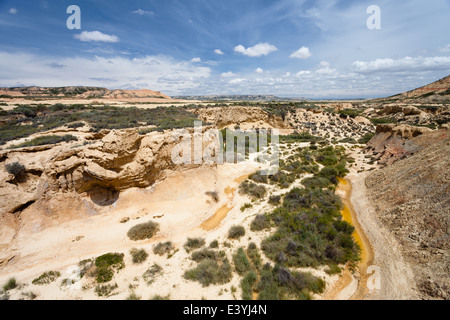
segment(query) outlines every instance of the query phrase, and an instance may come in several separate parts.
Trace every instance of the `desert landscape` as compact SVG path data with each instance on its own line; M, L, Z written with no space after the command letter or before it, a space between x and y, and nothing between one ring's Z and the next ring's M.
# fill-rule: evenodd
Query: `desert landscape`
M388 98L356 101L249 101L244 98L222 101L175 99L151 90L112 90L90 87L28 87L0 89L0 137L0 278L2 299L18 300L43 299L242 300L315 299L328 300L369 299L449 299L450 287L449 269L450 149L450 80L449 76L430 85ZM200 152L205 153L212 144L226 150L230 143L207 134L207 130L244 136L257 129L279 134L279 142L237 155L243 161L173 163L173 156L181 145L189 160L194 160L192 141L200 136ZM262 171L273 167L276 156L278 160L277 173L266 175ZM193 121L201 121L203 126L199 134Z

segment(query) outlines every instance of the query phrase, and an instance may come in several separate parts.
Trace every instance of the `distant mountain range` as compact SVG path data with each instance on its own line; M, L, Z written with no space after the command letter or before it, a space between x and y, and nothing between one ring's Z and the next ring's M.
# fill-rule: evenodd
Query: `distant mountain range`
M70 86L68 87L57 87L53 88L49 87L24 87L4 88L0 88L0 97L7 98L57 98L62 99L66 98L91 99L128 99L151 98L170 99L170 97L161 93L161 92L145 89L139 90L110 90L105 88L97 87Z
M178 99L188 100L211 101L304 101L308 99L304 98L287 98L279 97L272 95L209 95L205 96L174 96L171 98Z

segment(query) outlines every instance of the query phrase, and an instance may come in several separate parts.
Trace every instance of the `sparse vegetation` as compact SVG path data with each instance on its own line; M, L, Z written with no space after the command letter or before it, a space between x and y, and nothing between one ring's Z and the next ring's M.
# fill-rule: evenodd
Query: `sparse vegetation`
M140 249L134 248L130 250L130 253L132 257L132 262L135 264L140 264L144 262L147 258L148 257L148 253L143 249Z
M255 284L257 280L257 274L253 271L249 271L241 281L242 295L242 299L245 300L252 300L253 296L253 287Z
M123 259L125 254L113 253L108 253L98 257L95 261L96 271L96 279L98 283L105 283L111 281L113 277L115 271L118 271L124 268L125 266Z
M95 293L100 297L108 297L112 295L114 290L118 288L118 286L117 284L111 285L112 284L107 284L105 285L100 285L95 288Z
M243 249L244 248L239 248L235 254L233 256L233 261L235 268L236 272L240 275L243 275L250 270L251 265L249 260Z
M189 250L196 249L200 248L205 245L205 239L201 238L188 238L187 241L184 246L187 252L188 251L189 253Z
M3 285L3 289L6 293L8 291L16 288L18 284L17 285L17 280L13 277L11 278L9 278L7 282Z
M24 142L18 145L14 145L9 148L13 149L25 147L30 147L55 144L63 142L77 141L78 139L75 137L71 135L57 136L51 135L49 136L44 136L35 138L29 141Z
M256 215L250 226L251 231L260 231L265 229L270 228L270 219L264 214L258 214L260 215Z
M228 283L231 279L232 275L231 265L226 257L215 260L211 259L204 259L198 264L196 268L189 270L185 272L184 277L189 280L197 281L204 286L208 286L212 284L224 284Z
M228 234L228 238L231 239L238 239L245 235L245 228L242 226L233 226L229 229Z
M149 221L149 222L136 225L129 230L127 234L130 239L136 241L140 240L144 240L152 238L159 230L159 224L152 221Z
M263 185L259 185L249 181L250 180L246 180L240 184L239 187L239 192L242 194L246 194L250 196L251 198L256 199L263 199L266 193L266 189Z
M32 281L32 284L37 285L45 285L55 281L55 280L61 276L60 272L56 271L49 271L42 274L42 275Z
M147 284L148 285L152 284L155 280L156 276L162 273L162 267L156 264L154 264L147 270L146 270L142 276L144 280Z
M21 179L24 175L26 171L26 170L25 166L18 162L14 162L6 165L5 166L6 171L10 174L14 175L15 179Z
M172 242L169 241L164 243L161 242L156 245L153 249L153 253L162 256L165 254L170 254L171 251L174 250L174 246L173 246Z

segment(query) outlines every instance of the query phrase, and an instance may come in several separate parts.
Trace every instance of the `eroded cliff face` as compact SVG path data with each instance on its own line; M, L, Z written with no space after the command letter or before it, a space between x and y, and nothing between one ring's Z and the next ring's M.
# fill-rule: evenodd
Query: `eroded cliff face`
M379 130L380 139L384 137L384 133L391 135L396 131L395 139L411 138L403 142L404 150L415 151L407 157L372 173L366 178L367 195L374 209L374 214L399 242L402 246L402 253L412 267L415 276L415 280L423 298L431 298L450 299L450 262L448 258L450 245L450 130L439 130L431 132L423 132L419 135L411 129L398 128L400 130Z
M195 114L204 122L208 123L220 129L230 125L239 125L250 124L257 128L267 128L290 129L291 127L288 122L277 116L272 115L258 107L253 107L228 106L224 107L211 107L201 108L190 110Z
M379 164L385 165L389 165L397 161L413 154L419 150L421 144L415 143L414 138L424 134L432 132L430 128L405 125L384 124L377 127L375 136L368 142L367 147L378 160Z
M59 145L54 147L50 146L34 147L3 151L0 155L1 162L0 169L0 213L21 211L22 209L45 196L62 192L72 192L76 194L97 194L98 202L102 202L100 195L104 194L106 202L118 192L132 187L143 188L148 187L163 177L165 170L173 170L188 169L199 165L191 164L176 164L171 160L172 149L181 142L181 137L174 137L172 132L161 133L153 132L145 136L141 135L134 129L122 130L102 131L99 135L103 137L99 140L90 144L79 146L72 144ZM16 162L22 164L25 170L24 174L19 178L7 172L6 165ZM204 138L202 147L205 148L212 142ZM192 135L192 129L185 132Z

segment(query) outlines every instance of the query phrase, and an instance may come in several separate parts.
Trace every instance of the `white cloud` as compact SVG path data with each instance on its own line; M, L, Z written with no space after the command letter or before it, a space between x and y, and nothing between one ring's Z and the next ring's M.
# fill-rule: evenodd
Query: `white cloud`
M15 8L10 8L9 13L14 14L15 14L19 11Z
M191 62L198 63L202 61L200 57L196 57L192 59Z
M251 57L259 57L264 55L265 56L273 52L278 50L275 46L271 45L268 43L260 43L252 47L247 48L243 47L245 46L239 45L234 48L234 51L245 55Z
M108 42L112 43L119 42L119 38L117 37L118 36L105 34L99 31L84 31L80 34L78 34L73 37L77 39L84 42L93 42L91 41L98 42Z
M234 79L229 81L230 84L238 84L242 83L246 81L246 79L238 78L239 79Z
M79 57L64 57L56 58L27 53L9 53L0 51L0 86L22 85L29 86L37 85L42 86L71 86L75 85L86 86L101 86L113 89L140 89L145 88L160 91L170 95L178 94L185 90L192 90L202 85L202 79L209 79L212 70L208 67L194 65L189 61L182 61L166 56L145 56L137 58L131 58L119 56L113 57L96 56L91 58Z
M353 69L357 72L401 72L422 71L443 70L450 69L450 57L446 56L426 57L418 57L414 58L409 56L399 59L392 59L390 58L378 59L371 61L356 61L352 63Z
M301 77L306 75L310 75L311 73L311 71L307 70L301 70L303 71L299 71L296 75L297 77Z
M259 73L263 73L265 71L263 69L258 67L259 68L255 69L255 72Z
M221 74L221 77L233 77L237 75L235 74L231 71L227 72L225 72Z
M156 14L152 11L149 11L141 9L137 9L137 10L131 12L131 13L141 15L145 15L152 16Z
M214 52L219 55L224 55L224 52L223 51L219 49L215 49Z
M446 53L450 53L450 44L448 44L448 45L444 47L439 49L440 52Z
M290 58L306 59L310 57L312 55L308 47L303 46L295 52L290 55Z

